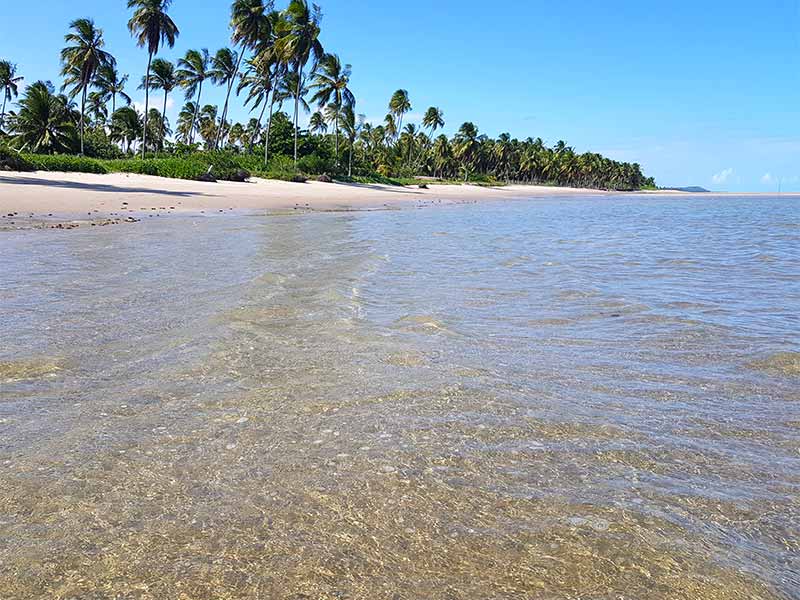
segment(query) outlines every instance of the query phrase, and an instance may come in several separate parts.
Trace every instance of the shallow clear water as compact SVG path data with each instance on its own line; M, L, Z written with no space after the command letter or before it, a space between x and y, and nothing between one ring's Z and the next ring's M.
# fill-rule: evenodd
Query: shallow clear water
M783 198L646 198L628 197L505 202L402 211L262 216L179 217L97 230L4 232L0 237L0 597L101 599L352 598L798 598L800 590L800 203Z

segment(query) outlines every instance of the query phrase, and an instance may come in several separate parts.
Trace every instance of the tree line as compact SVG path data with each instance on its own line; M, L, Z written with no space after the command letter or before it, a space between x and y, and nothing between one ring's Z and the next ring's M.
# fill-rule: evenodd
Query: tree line
M278 10L270 0L233 0L230 13L231 46L212 52L206 48L190 49L174 63L158 55L175 44L181 32L169 14L171 0L127 0L131 14L127 26L136 44L146 52L147 63L137 87L145 93L144 111L140 113L131 103L129 75L120 73L115 58L106 48L103 32L90 17L71 21L60 56L62 83L58 91L51 82L37 81L20 90L22 79L12 61L0 60L0 137L19 150L36 153L68 153L108 158L217 151L261 155L265 168L273 156L289 157L295 165L340 176L431 177L469 181L485 179L628 190L654 185L637 164L615 161L594 153L577 153L562 140L549 147L539 138L516 139L505 133L495 138L480 134L473 122L463 123L452 137L438 132L445 127L444 111L437 107L428 107L419 123L405 122L413 107L408 91L399 88L390 98L384 121L370 124L356 110L357 99L351 87L352 67L324 48L321 39L321 9L305 0L290 0L286 7ZM169 97L181 91L185 100L173 128L166 115ZM240 101L252 116L244 123L232 122L229 115L232 101ZM225 91L222 106L204 103L209 86L219 86ZM151 105L151 92L162 93L160 109ZM307 127L301 127L301 113L310 114Z

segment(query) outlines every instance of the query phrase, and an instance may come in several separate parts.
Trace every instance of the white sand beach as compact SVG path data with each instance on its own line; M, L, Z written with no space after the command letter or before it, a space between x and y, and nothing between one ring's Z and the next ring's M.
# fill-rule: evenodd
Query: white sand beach
M20 216L76 215L85 217L89 214L106 215L113 213L128 214L155 209L163 213L179 211L278 210L299 207L318 210L361 209L410 206L422 203L451 203L520 197L603 194L596 190L540 186L481 187L470 185L430 185L428 189L370 184L323 183L312 181L300 184L273 180L253 179L246 183L226 182L209 183L121 173L104 175L44 172L22 173L0 173L0 211L4 215L17 212Z

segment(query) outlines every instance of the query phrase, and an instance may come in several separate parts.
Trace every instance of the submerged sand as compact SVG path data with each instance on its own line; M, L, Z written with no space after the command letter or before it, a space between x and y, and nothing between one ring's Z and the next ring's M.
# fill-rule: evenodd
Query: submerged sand
M790 369L796 352L800 233L792 203L592 196L420 210L408 210L255 217L244 211L224 218L166 217L96 235L27 232L0 234L0 600L455 600L487 599L788 600L800 587L800 385Z

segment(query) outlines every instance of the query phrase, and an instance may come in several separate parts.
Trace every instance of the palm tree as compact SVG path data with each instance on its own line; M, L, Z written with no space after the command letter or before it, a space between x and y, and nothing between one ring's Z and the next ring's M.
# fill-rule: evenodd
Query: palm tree
M0 132L2 132L5 120L6 103L13 98L18 96L18 85L24 78L15 74L17 66L3 59L0 63L0 90L3 96L2 107L0 110Z
M171 134L171 130L169 127L168 121L165 116L160 113L156 108L151 108L147 116L145 129L148 131L148 137L152 142L152 146L155 152L164 147L167 136Z
M165 43L172 49L179 34L179 30L167 13L172 0L128 0L128 9L134 9L134 13L128 23L129 30L136 39L138 47L147 46L148 54L148 60L145 81L145 114L149 114L149 81L153 56L157 54L161 45ZM142 158L144 158L146 145L147 127L143 132Z
M37 81L26 89L19 103L19 110L14 119L15 142L21 149L37 153L67 152L74 151L76 139L75 125L66 98L55 95L52 85L48 82Z
M444 177L445 170L453 159L452 152L452 148L446 135L439 135L434 143L431 150L434 167L434 173L439 173L438 177Z
M225 85L228 89L226 99L221 118L224 123L226 116L230 89L238 74L239 60L239 54L235 51L226 47L217 51L212 60L212 69L210 72L210 78L216 85ZM217 137L214 143L215 150L220 142L220 138L223 132L223 128L220 128L217 133Z
M56 96L66 109L68 117L77 128L80 122L80 111L76 104L72 98L62 93ZM49 81L46 84L49 90L53 85Z
M206 105L201 108L199 116L199 132L204 142L206 150L210 150L213 146L213 144L216 139L218 130L220 126L218 122L218 107L214 105Z
M271 92L269 99L269 116L265 135L264 152L265 150L264 161L266 167L269 156L269 140L275 103L279 103L279 108L287 97L283 88L282 82L288 68L288 64L283 58L276 45L279 30L286 31L285 14L279 11L272 10L267 16L269 27L263 29L255 48L255 56L251 61L258 64L258 70L262 73L271 74Z
M110 132L109 137L112 141L117 142L122 144L124 152L129 153L132 143L142 135L143 128L141 119L135 108L128 106L119 109L114 112L111 117Z
M307 0L291 0L284 14L284 19L279 22L278 38L276 42L276 48L279 56L293 67L296 88L293 95L295 100L294 113L294 160L296 165L298 158L298 137L300 101L302 97L301 88L304 80L303 69L313 57L314 65L320 60L324 53L323 48L319 40L321 12L317 5L309 6Z
M461 161L464 172L464 180L466 183L471 168L476 159L479 148L478 135L478 131L475 125L470 122L466 122L460 127L455 139L455 156Z
M389 103L389 110L391 115L395 118L396 128L396 132L402 131L402 126L403 116L411 110L412 107L407 90L402 89L398 89L392 96Z
M312 98L312 102L316 102L321 107L330 103L337 107L352 106L355 102L355 98L352 92L348 87L352 69L349 64L343 66L337 54L325 54L319 62L313 76L313 82L310 88L318 90ZM335 113L334 130L335 134L335 152L337 166L339 158L339 109Z
M184 104L178 115L176 130L177 136L179 141L186 144L191 144L191 142L196 116L198 112L198 107L194 102L190 101Z
M158 58L152 61L151 70L151 76L149 79L149 88L153 90L164 90L164 100L162 114L163 126L161 130L161 136L162 143L166 138L165 134L166 126L166 112L169 93L179 86L180 81L173 64L167 60ZM143 89L148 83L144 77L138 89Z
M353 150L356 138L359 136L361 130L364 125L364 115L355 116L354 104L348 104L343 107L342 112L342 127L348 139L349 143L348 177L352 177L352 168Z
M234 0L231 7L231 19L230 24L232 31L231 39L234 44L238 44L241 48L237 59L235 72L238 73L242 60L247 51L255 49L261 41L271 36L271 21L267 14L272 8L272 1L265 5L263 0ZM223 122L227 117L229 100L235 78L229 81L222 116Z
M279 112L282 108L283 102L292 97L291 93L287 87L287 81L286 77L289 75L286 64L276 60L273 70L275 77L273 85L273 89L270 101L269 114L265 135L264 152L264 161L265 167L268 163L269 157L269 146L270 136L275 105L277 105Z
M245 135L245 128L241 123L237 122L238 123L234 123L230 129L229 136L229 143L234 146L237 151L241 149L240 144L243 149L244 145L242 141Z
M309 129L312 133L321 134L326 134L328 127L325 117L323 116L321 112L318 111L313 113L310 119L309 124Z
M309 91L305 84L305 80L298 81L298 73L290 71L286 73L281 84L285 93L287 94L287 98L293 99L297 107L305 113L310 112L310 107L305 98Z
M251 112L261 106L261 111L254 127L250 128L252 136L248 144L248 152L251 152L256 137L260 132L264 114L267 107L270 94L273 89L273 81L270 61L256 58L248 61L248 70L243 74L237 87L237 95L245 89L249 90L245 102L245 106L252 104Z
M393 140L397 134L398 130L396 122L394 116L391 114L387 114L385 118L383 127L387 143L391 140Z
M377 125L372 131L371 145L374 153L375 148L380 152L385 151L384 143L388 136L386 129L384 125Z
M211 59L208 49L204 48L199 50L188 50L184 57L178 60L178 69L176 74L180 81L180 85L185 88L186 101L192 99L197 94L192 104L195 108L189 133L188 144L193 142L194 131L197 126L198 113L200 108L200 104L203 84L205 80L211 78Z
M436 107L431 107L427 109L422 121L423 126L428 128L430 131L430 136L432 137L436 130L442 128L445 124L443 111Z
M418 131L416 124L408 123L401 134L401 143L404 139L405 144L408 148L407 157L407 164L411 165Z
M94 23L91 19L84 18L75 20L70 23L70 31L65 36L65 41L68 45L61 50L62 75L68 76L63 88L72 86L71 96L75 96L79 91L81 95L80 142L80 155L84 154L85 112L88 89L93 83L97 70L103 65L115 65L115 60L111 54L103 50L104 43L102 30L95 27Z
M252 148L256 140L263 130L262 123L258 119L251 117L246 124L245 129L246 142L248 146L248 153L252 153Z
M123 91L128 80L128 74L120 77L115 65L114 64L102 65L97 71L94 82L94 86L99 92L104 102L112 101L112 115L116 110L116 96L119 95L128 105L132 102L130 96Z
M507 182L511 179L511 170L513 159L513 151L510 134L506 133L502 133L494 144L492 150L492 157L495 162L495 175L504 177Z
M332 102L324 107L323 115L325 120L330 124L335 126L335 129L337 141L341 127L339 121L340 123L343 108L341 104ZM338 165L338 160L336 164Z
M553 148L553 149L556 154L560 154L565 152L572 151L571 147L567 146L566 142L560 139Z
M108 111L103 97L101 93L97 91L93 91L88 94L86 111L88 115L92 117L95 125L101 127L105 126L108 116Z
M371 151L372 135L375 128L369 123L365 123L362 127L359 136L361 144L364 148L365 153L365 157L368 161L371 155Z

